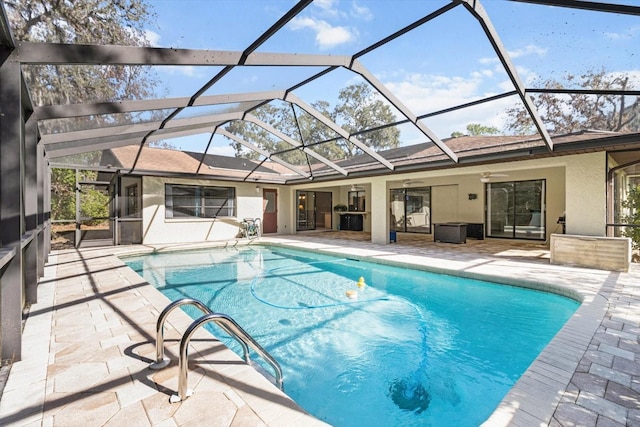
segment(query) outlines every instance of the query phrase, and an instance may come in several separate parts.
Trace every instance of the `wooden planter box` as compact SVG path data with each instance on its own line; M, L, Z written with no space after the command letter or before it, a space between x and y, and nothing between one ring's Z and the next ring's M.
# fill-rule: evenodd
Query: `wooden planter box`
M601 269L613 271L628 271L630 266L631 258L631 239L620 237L603 237L557 234L551 234L550 253L551 263L556 264L577 266Z

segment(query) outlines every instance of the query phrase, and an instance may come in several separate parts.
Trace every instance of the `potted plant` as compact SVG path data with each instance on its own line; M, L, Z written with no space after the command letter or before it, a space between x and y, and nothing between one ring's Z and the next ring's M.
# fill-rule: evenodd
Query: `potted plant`
M349 209L348 208L346 205L342 204L336 204L333 209L336 212L345 212Z

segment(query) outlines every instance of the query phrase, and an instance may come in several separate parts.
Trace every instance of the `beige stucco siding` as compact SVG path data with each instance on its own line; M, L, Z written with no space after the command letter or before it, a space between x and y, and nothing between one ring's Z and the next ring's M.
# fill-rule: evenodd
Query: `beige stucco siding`
M255 184L202 180L191 180L175 178L143 177L143 244L195 242L233 239L237 235L240 221L244 218L262 218L262 195L257 193ZM189 219L165 218L165 187L167 183L173 184L236 187L237 218L203 219Z
M605 236L606 230L606 152L601 152L563 157L566 161L566 198L567 234L598 236Z

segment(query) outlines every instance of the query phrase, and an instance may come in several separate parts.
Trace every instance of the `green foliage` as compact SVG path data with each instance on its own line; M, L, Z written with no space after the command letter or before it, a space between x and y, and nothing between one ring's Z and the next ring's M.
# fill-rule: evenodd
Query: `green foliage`
M75 220L76 203L75 194L75 170L56 168L51 169L51 214L52 220Z
M551 93L540 93L531 96L534 104L538 110L545 125L552 133L560 134L573 132L589 129L607 131L640 131L640 97L636 97L630 105L626 104L630 98L621 95L576 93L572 94L558 95ZM628 75L611 74L602 70L598 72L589 71L579 76L567 74L562 81L549 79L537 85L547 89L576 88L595 90L633 90L633 84ZM520 134L530 134L536 131L525 107L517 107L507 110L508 116L506 128Z
M153 17L148 4L143 0L121 0L115 1L93 0L7 0L5 3L15 38L20 41L137 46L149 46L145 31ZM23 66L23 72L30 89L31 98L36 105L47 105L90 102L102 102L127 99L147 99L154 95L157 82L149 67L120 66L40 65ZM129 114L94 116L69 120L52 120L45 123L46 130L69 131L106 124L114 124L133 121L134 115Z
M65 220L76 221L76 171L73 169L59 168L52 168L52 184L51 215L53 220ZM109 207L110 197L106 192L89 185L84 185L80 193L81 213L81 217L108 218L110 213ZM97 171L81 171L81 180L92 181L97 179ZM89 225L101 222L97 220L87 224Z
M637 186L630 186L627 197L621 204L623 208L627 209L628 214L623 216L621 219L623 223L632 224L640 224L640 186L636 185ZM626 227L623 232L623 236L631 238L634 249L640 249L640 227Z
M20 41L133 46L149 46L145 31L153 20L149 4L144 0L6 0L5 2L14 37ZM147 99L153 97L157 83L150 67L120 66L42 65L29 65L22 68L33 102L37 105L102 102L117 100ZM75 169L52 169L51 181L52 199L52 220L76 220ZM42 124L45 133L70 131L133 122L140 119L134 114L112 114L77 118L73 120L50 120ZM90 186L84 186L81 196L82 216L109 217L109 195ZM66 162L81 165L99 165L101 152L79 154L65 159ZM84 180L96 179L96 172L84 171ZM150 120L159 116L160 112L148 112L143 118Z
M312 145L315 152L331 160L341 160L350 158L362 152L356 146L342 138L334 131L304 111L287 103L272 103L260 107L251 113L257 117L296 141L301 142L306 146ZM364 82L348 86L340 91L337 105L333 107L326 101L318 101L312 104L315 109L351 134L361 130L378 127L396 120L391 108L376 96L372 88ZM268 152L275 153L281 152L280 158L292 164L303 165L308 163L307 157L301 150L293 149L292 145L281 140L257 125L243 121L235 121L226 126L226 130L240 137L244 140ZM357 135L358 140L377 151L398 146L400 132L395 126ZM257 159L260 155L233 141L231 145L239 156Z
M485 126L478 123L469 123L466 128L467 132L466 135L477 136L488 135L495 135L501 132L495 127L491 126ZM464 136L463 132L455 131L450 135L454 138Z

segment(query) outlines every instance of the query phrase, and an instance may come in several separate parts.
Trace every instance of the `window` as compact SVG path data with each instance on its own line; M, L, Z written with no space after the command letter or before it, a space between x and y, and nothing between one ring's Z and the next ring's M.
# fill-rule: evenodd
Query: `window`
M192 217L203 218L232 217L236 216L235 205L235 188L230 187L194 186L165 184L165 218L185 218Z
M348 210L357 212L360 211L365 211L365 191L348 191L348 199L349 203Z
M546 236L545 203L545 180L534 180L532 181L524 181L493 183L486 184L487 236L508 238L544 240Z

